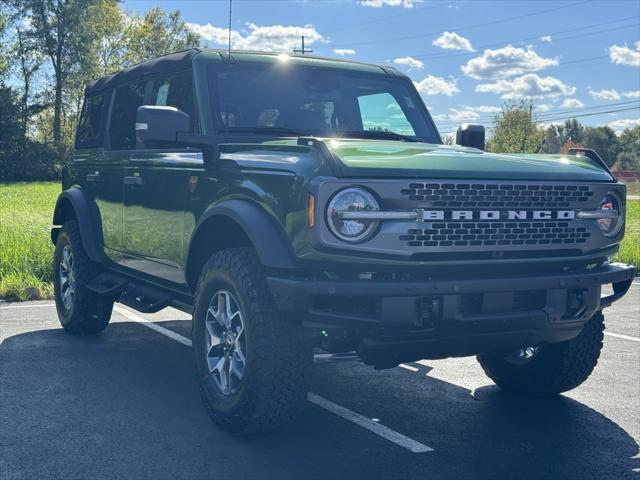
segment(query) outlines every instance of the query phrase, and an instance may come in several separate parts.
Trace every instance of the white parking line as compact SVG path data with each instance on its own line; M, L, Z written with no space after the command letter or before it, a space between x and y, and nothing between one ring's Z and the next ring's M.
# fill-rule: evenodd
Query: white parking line
M307 399L312 403L360 426L414 453L423 453L433 451L432 448L403 435L383 425L315 394L310 392Z
M17 305L1 306L0 304L0 310L10 309L31 308L48 307L55 306L55 303L42 303L44 304L39 304Z
M404 364L400 364L399 367L413 372L418 372L419 370L418 368L408 365Z
M308 395L308 401L358 425L414 453L421 453L433 451L433 449L404 435L348 409L310 392ZM131 320L138 323L181 343L191 348L192 342L190 339L158 325L141 317L127 309L119 306L114 306L114 310ZM415 367L408 367L412 369Z
M131 320L141 324L178 342L189 347L192 347L192 341L188 338L174 332L145 319L124 308L118 306L114 306L114 310Z
M638 342L640 342L640 338L626 335L609 332L604 332L604 335L627 340Z

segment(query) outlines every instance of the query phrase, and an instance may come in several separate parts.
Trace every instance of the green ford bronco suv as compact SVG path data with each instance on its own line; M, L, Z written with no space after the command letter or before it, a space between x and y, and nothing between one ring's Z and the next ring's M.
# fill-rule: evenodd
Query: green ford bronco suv
M193 49L161 57L99 79L87 87L73 158L64 166L62 191L54 211L52 237L55 248L55 299L62 327L72 333L96 333L107 327L116 300L143 313L171 306L192 314L193 355L204 402L214 421L236 433L273 431L292 421L304 405L314 359L328 361L354 356L380 370L416 360L476 355L486 374L500 387L525 394L556 394L580 385L595 367L603 341L603 309L625 294L636 272L631 266L609 263L623 238L626 192L594 151L583 150L566 155L493 154L484 152L484 130L478 126L461 125L455 145L446 147L411 80L393 68L306 56Z

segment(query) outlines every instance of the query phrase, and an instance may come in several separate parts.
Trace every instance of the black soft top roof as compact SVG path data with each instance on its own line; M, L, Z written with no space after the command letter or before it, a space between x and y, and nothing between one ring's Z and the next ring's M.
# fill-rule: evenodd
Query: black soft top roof
M153 74L173 72L191 68L191 59L202 50L193 47L192 49L182 51L158 57L132 66L113 74L101 77L86 86L86 94L90 94L125 83L129 81Z

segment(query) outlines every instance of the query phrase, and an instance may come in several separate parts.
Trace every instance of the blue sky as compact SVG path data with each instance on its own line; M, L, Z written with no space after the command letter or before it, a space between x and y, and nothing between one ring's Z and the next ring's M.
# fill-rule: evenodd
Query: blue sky
M538 120L547 124L578 114L581 122L591 125L610 125L617 131L640 122L640 0L513 1L501 0L445 1L435 0L234 0L232 22L234 48L287 51L300 46L300 35L305 34L308 47L318 54L381 64L390 63L413 78L442 132L451 132L462 122L490 124L495 111L505 100L529 97L536 99ZM226 46L228 7L227 0L125 0L123 4L126 11L141 13L157 5L168 10L178 9L211 48Z

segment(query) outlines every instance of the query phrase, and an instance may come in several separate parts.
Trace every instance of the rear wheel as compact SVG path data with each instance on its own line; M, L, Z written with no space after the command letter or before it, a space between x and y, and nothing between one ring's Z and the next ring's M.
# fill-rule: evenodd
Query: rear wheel
M197 289L193 319L194 331L194 354L200 388L207 411L215 422L233 433L244 434L264 433L281 429L294 421L304 407L312 364L311 348L300 325L280 315L265 280L263 269L253 249L238 248L221 251L214 255L204 267Z
M506 356L499 354L486 354L476 357L484 371L497 385L506 390L532 395L552 395L567 391L577 387L589 377L596 365L603 345L604 317L602 312L597 312L585 325L581 333L572 340L555 344L521 349Z
M75 220L65 222L58 236L54 256L54 294L59 321L65 330L72 333L97 333L103 330L107 326L111 316L113 304L113 299L106 299L87 289L86 285L100 272L99 266L91 261L83 247L78 226Z

